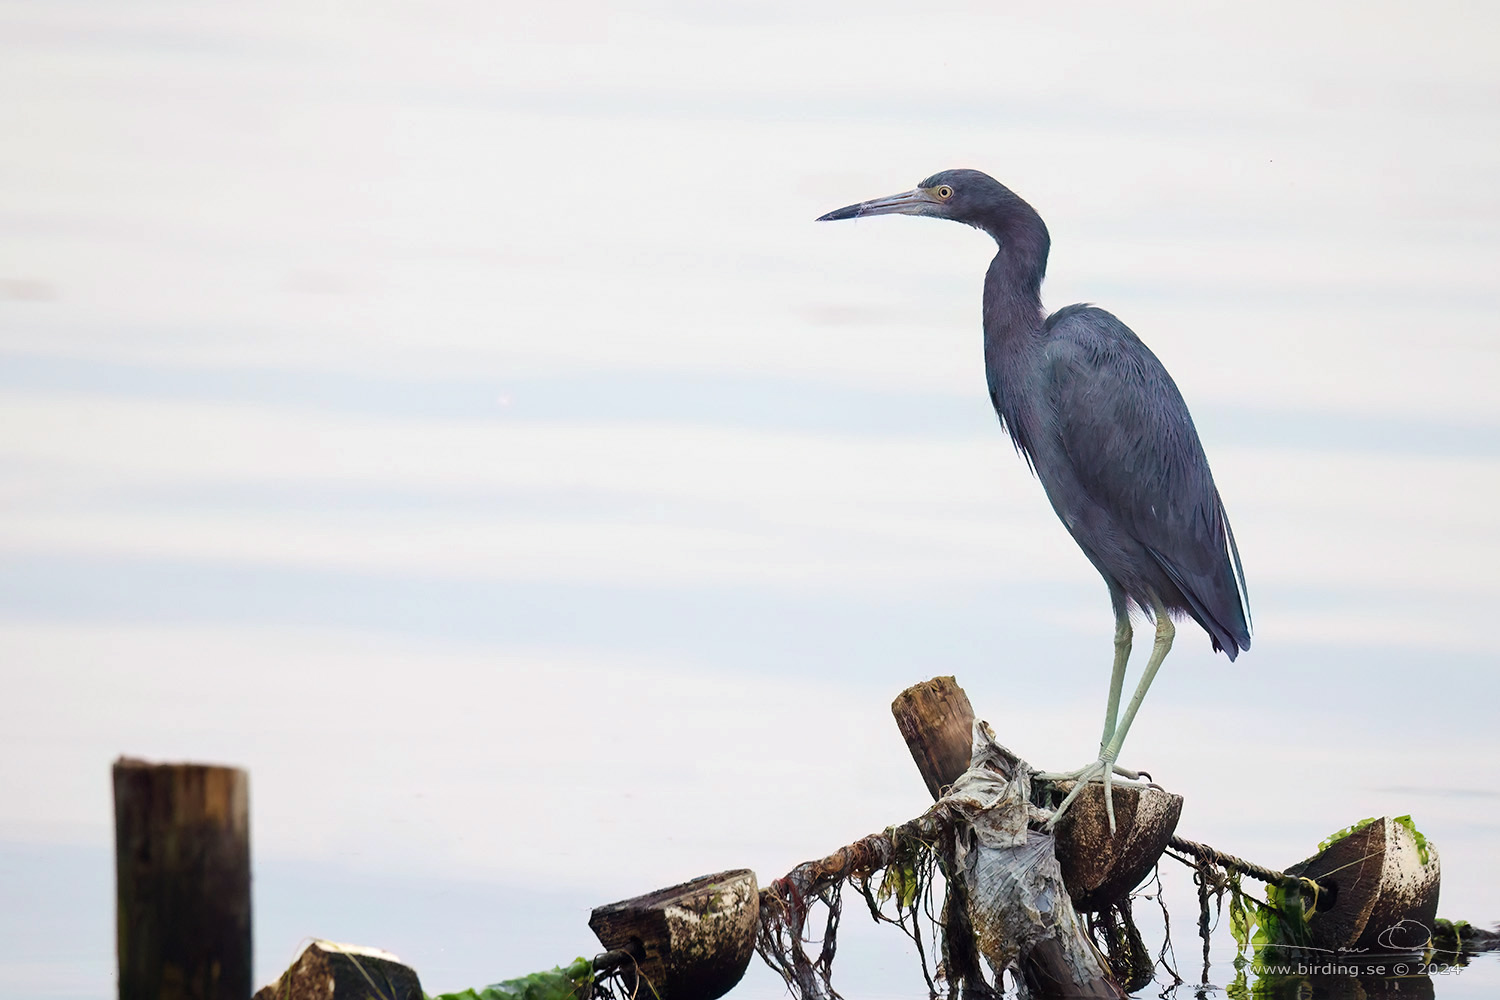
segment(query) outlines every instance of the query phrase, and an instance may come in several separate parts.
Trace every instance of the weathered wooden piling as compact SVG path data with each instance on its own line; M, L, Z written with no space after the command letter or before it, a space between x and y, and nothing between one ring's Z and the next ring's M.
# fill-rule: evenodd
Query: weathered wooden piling
M122 757L113 766L116 841L118 986L120 1000L245 1000L252 991L248 773L236 768L189 764L155 764Z
M970 768L975 739L973 710L965 692L950 675L909 687L895 698L891 709L915 762L935 801ZM1047 925L1048 933L1031 942L1020 954L1020 972L1032 992L1039 995L1113 999L1124 996L1086 936L1071 899L1052 899L1050 912L1033 914ZM984 922L985 911L969 898L969 888L951 878L944 914L949 940L974 934L973 921ZM962 982L966 989L982 995L987 989L975 954L949 943L945 951L950 981ZM1009 778L1025 762L996 746L998 762ZM1017 927L1007 932L1025 941L1033 934ZM1107 864L1097 874L1101 883L1111 875ZM1130 830L1122 823L1119 838L1127 838ZM1005 863L999 852L991 863ZM1137 883L1132 882L1121 891L1126 892ZM1061 871L1066 886L1067 871Z
M1129 893L1149 875L1174 833L1184 800L1158 787L1123 784L1114 786L1115 832L1111 834L1103 796L1103 783L1091 784L1070 807L1055 832L1055 850L1073 905L1082 911L1100 910ZM952 676L941 676L911 687L899 694L891 710L934 799L969 767L974 713L966 694ZM1060 781L1055 784L1059 800L1072 784ZM1020 759L1011 755L1010 766L1020 766Z
M966 693L952 676L940 676L904 689L892 702L892 714L931 796L935 801L970 765L973 739L972 732L975 715Z

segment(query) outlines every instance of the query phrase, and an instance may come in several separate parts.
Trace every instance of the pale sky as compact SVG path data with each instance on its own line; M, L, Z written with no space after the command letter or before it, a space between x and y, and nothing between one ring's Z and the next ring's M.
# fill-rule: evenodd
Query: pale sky
M1241 546L1257 629L1253 648L1232 667L1186 623L1123 754L1188 799L1180 832L1275 866L1299 860L1330 832L1368 815L1410 813L1444 853L1446 917L1500 920L1493 630L1500 593L1500 362L1493 319L1500 308L1500 83L1494 10L1464 5L723 5L211 4L0 3L0 517L0 995L112 996L109 763L117 754L236 763L251 769L259 981L275 976L304 936L357 937L414 962L430 992L476 985L589 953L586 908L721 868L753 867L763 879L920 811L926 798L886 708L906 684L953 672L1006 743L1041 767L1076 767L1094 754L1113 626L1105 590L998 429L983 388L978 292L993 244L972 229L922 219L814 225L822 211L903 189L943 167L983 168L1036 205L1054 237L1045 302L1093 301L1118 314L1162 357L1192 408ZM422 885L476 893L472 914L424 895ZM331 887L317 900L287 872L316 872ZM523 895L546 932L513 927ZM765 977L746 996L781 995Z

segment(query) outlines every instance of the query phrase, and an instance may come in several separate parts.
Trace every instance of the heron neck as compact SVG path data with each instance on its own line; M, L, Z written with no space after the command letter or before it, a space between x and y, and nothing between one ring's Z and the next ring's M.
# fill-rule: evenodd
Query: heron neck
M986 274L983 298L983 323L986 339L1004 341L1027 338L1041 328L1044 317L1040 292L1046 264L1046 246L1044 241L1039 249L1034 241L997 238L999 249Z
M986 274L983 299L983 322L986 377L992 401L1002 426L1030 463L1038 425L1037 414L1028 406L1027 377L1035 371L1045 316L1041 305L1040 288L1046 264L1046 230L1041 226L1039 243L1035 233L995 237L1000 247Z
M1050 247L1050 235L1040 215L1026 202L1006 191L1008 197L992 214L975 222L997 242L998 251L987 272L984 290L984 318L987 335L992 328L1000 335L1028 334L1039 328L1042 318L1040 290L1045 274Z

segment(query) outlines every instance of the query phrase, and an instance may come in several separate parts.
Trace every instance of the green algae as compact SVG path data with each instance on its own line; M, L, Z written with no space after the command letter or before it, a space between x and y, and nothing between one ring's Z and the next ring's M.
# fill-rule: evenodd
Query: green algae
M592 990L593 975L592 962L580 956L570 965L509 980L478 989L469 989L459 992L428 997L428 1000L579 1000L589 996Z

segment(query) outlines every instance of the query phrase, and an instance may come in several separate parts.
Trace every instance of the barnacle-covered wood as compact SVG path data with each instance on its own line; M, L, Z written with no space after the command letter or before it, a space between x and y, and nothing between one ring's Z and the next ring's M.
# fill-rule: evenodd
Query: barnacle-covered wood
M714 1000L730 990L743 976L754 947L759 915L759 893L754 872L744 869L717 873L638 897L595 908L588 924L605 948L629 952L636 956L636 964L621 969L626 988L638 997L665 1000Z
M1435 846L1426 844L1427 862L1423 864L1416 841L1407 826L1385 816L1347 834L1312 857L1287 869L1287 875L1310 878L1332 891L1322 893L1308 925L1314 947L1330 949L1350 949L1381 954L1424 950L1436 918L1440 880L1440 864Z
M1080 794L1058 824L1055 833L1055 849L1067 887L1076 908L1082 911L1101 910L1123 897L1149 876L1175 832L1183 803L1182 797L1153 786L1114 784L1112 794L1116 824L1115 833L1111 836L1102 782L1092 782ZM1072 786L1072 782L1057 782L1055 788L1064 795Z
M278 980L257 992L252 1000L367 1000L372 996L386 1000L425 1000L416 972L389 953L373 948L316 940L310 944Z

